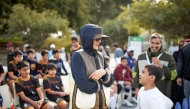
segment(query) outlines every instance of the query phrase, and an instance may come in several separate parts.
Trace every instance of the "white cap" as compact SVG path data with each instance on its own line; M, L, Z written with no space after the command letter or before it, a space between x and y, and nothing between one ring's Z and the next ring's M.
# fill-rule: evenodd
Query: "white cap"
M133 51L135 50L131 47L128 47L127 50L127 52Z
M62 46L61 50L65 50L64 46L63 48Z
M30 45L26 44L25 43L24 48Z
M55 48L55 44L51 44L50 47L51 48Z
M107 44L105 47L106 49L110 49L110 48Z

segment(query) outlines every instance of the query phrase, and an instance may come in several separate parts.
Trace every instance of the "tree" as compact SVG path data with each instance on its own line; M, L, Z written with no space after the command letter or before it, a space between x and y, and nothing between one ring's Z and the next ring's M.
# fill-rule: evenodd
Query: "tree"
M57 0L53 1L51 0L47 0L43 3L45 3L45 8L47 9L54 10L58 11L58 12L61 16L63 18L68 19L70 23L69 26L70 27L79 32L81 26L87 23L89 23L90 18L91 20L91 15L89 13L88 0Z
M101 26L104 22L105 24L106 20L112 20L116 18L122 11L121 7L123 6L125 7L128 5L126 4L131 4L133 0L89 0L90 14L92 15L93 19L91 19L91 23L99 24Z
M1 25L0 30L0 34L6 34L9 27L7 23L3 23L5 24L3 26L2 24L4 21L5 20L9 19L9 16L12 12L12 6L16 4L22 4L28 7L31 7L29 8L33 10L36 9L38 11L42 12L44 8L44 0L0 0L0 25Z
M141 31L140 30L142 29L140 29L138 21L136 19L132 19L132 13L130 13L130 11L125 7L123 7L122 10L125 10L114 19L112 20L106 20L106 22L102 24L102 26L104 30L104 34L109 35L110 37L110 38L109 42L114 43L116 42L121 45L127 44L126 43L128 39L128 36L135 36L139 35Z
M0 0L0 24L2 24L1 21L2 23L4 19L9 19L9 15L13 12L11 10L12 6L16 5L17 4L21 4L25 6L31 8L29 9L34 10L37 12L42 12L48 10L54 10L58 12L58 14L60 14L63 19L67 19L70 22L69 27L70 27L78 31L79 31L80 27L85 24L90 22L89 21L91 18L92 20L90 13L89 15L90 10L88 5L88 1L90 0L54 0L56 1L48 0ZM8 24L4 24L2 26L4 27L0 29L0 33L2 33L6 34L8 28L9 28Z
M146 29L154 29L159 32L165 35L167 39L174 38L182 37L187 38L190 36L190 16L189 18L190 12L190 1L188 0L175 0L163 1L155 2L155 0L141 0L134 2L132 5L131 11L133 14L132 18L138 20L140 26Z
M122 45L126 44L127 40L128 40L128 36L135 36L139 34L139 28L134 27L137 25L133 25L127 26L129 25L124 25L124 21L119 17L116 18L112 20L107 20L102 26L104 30L104 34L108 35L109 37L110 35L110 40L108 41L112 44L113 43L119 43L117 44L124 46ZM130 24L131 21L128 20Z
M10 14L10 18L5 22L3 23L8 23L9 27L7 36L16 36L20 38L25 42L34 46L34 48L40 47L43 43L44 43L45 39L49 37L51 33L57 33L59 29L62 32L67 35L69 22L66 20L61 18L61 17L57 12L52 10L52 11L49 10L41 12L41 13L31 9L20 4L12 6L12 11L14 11Z

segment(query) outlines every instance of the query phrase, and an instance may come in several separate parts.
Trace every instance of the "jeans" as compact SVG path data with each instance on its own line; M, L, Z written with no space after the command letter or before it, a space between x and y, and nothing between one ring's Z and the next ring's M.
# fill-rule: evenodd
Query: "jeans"
M184 80L184 93L186 98L188 99L190 95L190 81L185 79Z

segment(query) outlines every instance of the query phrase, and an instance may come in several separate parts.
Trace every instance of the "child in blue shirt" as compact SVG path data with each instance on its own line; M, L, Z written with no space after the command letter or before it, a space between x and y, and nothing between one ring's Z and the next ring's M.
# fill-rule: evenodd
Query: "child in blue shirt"
M31 49L27 51L27 55L28 57L27 62L31 65L29 66L30 68L30 75L32 75L36 77L37 78L42 78L42 77L38 71L37 73L37 64L38 64L36 60L35 59L35 51L32 49Z
M56 64L57 67L56 76L67 75L68 75L68 73L63 63L63 61L60 57L60 50L56 49L54 50L53 51L53 58L50 58L48 62L48 63L52 63ZM61 71L62 68L65 72L65 73L64 75Z

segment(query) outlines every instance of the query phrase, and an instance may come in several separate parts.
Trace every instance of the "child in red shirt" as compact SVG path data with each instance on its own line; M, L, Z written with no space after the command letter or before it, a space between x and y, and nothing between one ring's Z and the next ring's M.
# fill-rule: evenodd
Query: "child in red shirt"
M121 59L121 63L117 65L117 66L114 71L115 80L119 83L117 84L121 84L123 88L124 87L125 87L125 91L124 100L122 104L125 106L131 107L134 105L132 104L128 101L127 102L128 95L129 97L129 92L131 88L131 83L132 85L133 79L131 77L129 72L130 70L127 64L127 59L126 57L122 57ZM135 97L135 89L132 89L132 102L136 104L137 102L136 98Z

